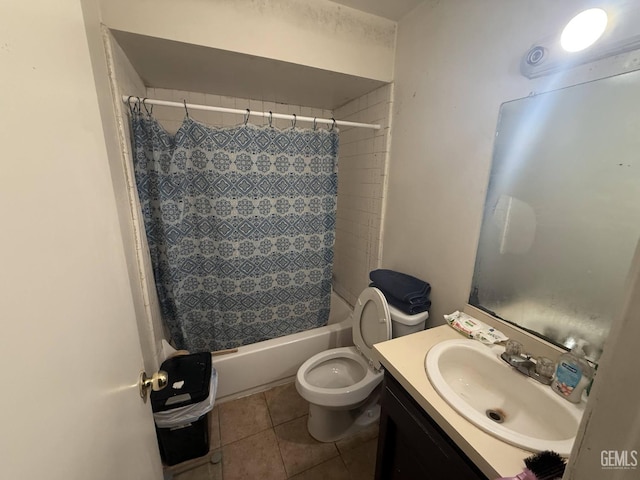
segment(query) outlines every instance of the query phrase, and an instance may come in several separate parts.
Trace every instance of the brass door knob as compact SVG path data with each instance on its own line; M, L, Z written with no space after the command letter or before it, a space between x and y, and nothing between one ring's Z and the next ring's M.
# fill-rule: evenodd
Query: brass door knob
M159 391L166 387L168 383L168 376L167 372L160 370L152 375L152 377L147 377L146 371L141 372L139 380L139 389L141 398L146 402L147 397L149 388L150 388L154 391Z

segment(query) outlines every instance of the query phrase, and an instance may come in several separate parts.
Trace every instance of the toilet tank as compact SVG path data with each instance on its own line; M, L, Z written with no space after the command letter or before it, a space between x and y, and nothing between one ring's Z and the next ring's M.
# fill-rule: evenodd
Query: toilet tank
M392 338L402 337L406 335L424 330L426 321L429 315L428 311L427 311L412 315L403 312L397 308L389 304L388 306L392 322Z

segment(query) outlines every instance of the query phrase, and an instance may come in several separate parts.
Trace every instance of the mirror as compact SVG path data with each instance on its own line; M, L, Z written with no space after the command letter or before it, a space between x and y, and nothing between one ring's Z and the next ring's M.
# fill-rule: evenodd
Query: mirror
M567 348L582 345L588 358L597 362L612 320L619 311L624 293L625 282L640 233L640 71L625 74L504 103L501 107L495 142L493 159L469 303Z

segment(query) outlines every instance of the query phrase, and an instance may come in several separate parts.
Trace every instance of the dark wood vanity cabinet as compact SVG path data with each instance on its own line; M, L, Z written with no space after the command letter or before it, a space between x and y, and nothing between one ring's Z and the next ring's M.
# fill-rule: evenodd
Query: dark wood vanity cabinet
M486 480L485 476L466 456L434 421L390 374L385 373L381 403L381 413L375 477L376 480L436 480L443 479L452 480Z

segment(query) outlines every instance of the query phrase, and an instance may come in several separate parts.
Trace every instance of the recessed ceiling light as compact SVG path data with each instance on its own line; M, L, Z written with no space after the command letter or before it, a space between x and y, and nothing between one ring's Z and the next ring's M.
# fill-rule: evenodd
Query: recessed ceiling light
M583 50L593 44L601 37L605 30L607 25L607 14L603 9L597 8L591 8L580 13L571 19L562 32L560 41L563 49L569 52L575 52Z

